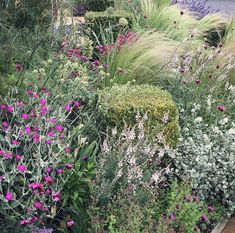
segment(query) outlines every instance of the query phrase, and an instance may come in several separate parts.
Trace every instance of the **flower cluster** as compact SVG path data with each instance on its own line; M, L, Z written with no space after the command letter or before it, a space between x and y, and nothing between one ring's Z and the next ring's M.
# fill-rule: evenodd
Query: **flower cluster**
M70 149L70 144L72 137L68 123L68 117L73 108L81 106L78 101L70 101L65 106L58 109L53 109L53 103L48 90L44 89L38 93L32 90L27 90L27 97L24 102L12 97L5 100L0 106L0 184L0 205L2 210L5 210L5 215L6 221L11 215L23 225L29 225L43 223L45 216L54 215L57 204L61 199L61 193L64 183L70 175L73 168L73 160Z

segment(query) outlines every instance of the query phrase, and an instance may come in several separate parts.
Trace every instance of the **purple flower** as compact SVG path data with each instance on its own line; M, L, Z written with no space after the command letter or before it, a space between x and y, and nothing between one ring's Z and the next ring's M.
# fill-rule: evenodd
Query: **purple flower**
M169 218L170 220L174 220L175 218L174 214L172 213L170 213Z
M15 67L17 72L19 72L23 70L23 68L22 64L16 64L16 66Z
M207 216L208 215L203 214L201 218L201 221L204 222L208 222L209 220Z
M213 212L215 210L213 206L212 205L208 205L208 212Z

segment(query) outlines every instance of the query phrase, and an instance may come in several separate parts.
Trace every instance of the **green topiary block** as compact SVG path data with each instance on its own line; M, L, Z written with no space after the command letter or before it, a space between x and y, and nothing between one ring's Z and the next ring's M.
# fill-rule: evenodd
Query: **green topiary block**
M178 141L179 133L179 117L178 110L175 104L172 99L171 95L166 91L154 86L149 85L145 85L133 86L128 84L120 86L115 85L110 89L104 89L99 92L99 107L101 112L107 120L108 124L112 126L116 126L121 130L125 124L132 126L135 124L136 120L135 120L137 112L143 113L147 113L148 118L148 122L147 133L153 133L157 138L162 133L166 144L172 147L175 147Z
M114 7L114 1L112 0L87 0L85 1L88 7L89 11L94 11L98 12L100 11L104 11L109 7Z
M88 26L91 30L91 36L94 33L99 40L100 44L102 41L102 33L108 29L111 29L113 36L114 42L118 36L118 34L124 30L131 30L133 27L134 23L134 19L133 14L125 11L111 11L111 8L108 8L106 11L102 12L87 12L85 15L85 20ZM123 25L123 21L127 23Z

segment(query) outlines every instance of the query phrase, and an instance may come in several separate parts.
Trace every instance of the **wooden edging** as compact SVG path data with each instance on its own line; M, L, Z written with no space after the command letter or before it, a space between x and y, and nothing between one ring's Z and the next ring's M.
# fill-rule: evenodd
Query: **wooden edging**
M230 217L226 219L222 222L219 222L216 226L211 233L222 233L223 229L224 230L230 219Z

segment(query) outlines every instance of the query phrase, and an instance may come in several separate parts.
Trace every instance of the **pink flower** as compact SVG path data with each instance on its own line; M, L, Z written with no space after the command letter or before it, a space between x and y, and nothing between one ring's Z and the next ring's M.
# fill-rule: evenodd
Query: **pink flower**
M12 145L18 145L20 143L16 140L13 140L11 141Z
M9 201L13 200L13 196L11 192L7 192L5 196L5 198L8 202Z
M53 182L53 178L50 176L46 176L45 178L44 176L44 181L49 184L51 184Z
M0 176L0 182L4 180L4 177L2 176Z
M12 158L12 154L10 153L4 153L4 154L5 159L9 159Z
M39 130L39 128L38 127L34 127L34 132L38 132Z
M53 201L57 202L60 201L61 197L61 196L60 192L54 192L53 191L52 196Z
M19 159L23 158L23 156L19 154L16 155L16 159L20 160Z
M202 221L204 222L208 222L209 220L207 216L208 215L203 214L201 218Z
M40 142L40 138L38 134L34 134L33 137L34 142L36 143Z
M64 107L67 112L70 112L72 108L71 107L70 105L65 105Z
M50 195L51 194L51 190L50 189L46 189L45 193Z
M25 104L21 101L19 102L17 102L17 106L19 107L23 107L24 105Z
M67 220L66 224L67 228L70 228L75 224L73 220L69 219L70 220Z
M46 99L41 99L40 102L41 105L46 105L47 101Z
M74 106L79 107L81 105L80 102L74 101L73 102Z
M70 149L71 148L67 147L64 149L65 153L70 153Z
M209 205L208 206L208 212L214 212L214 210L215 210L213 206Z
M59 136L59 140L64 140L64 134L60 134Z
M19 72L23 70L23 68L22 64L16 64L15 67L17 72Z
M0 149L0 155L4 155L5 152L4 151Z
M10 105L7 107L7 111L12 113L14 111L14 107Z
M65 171L62 169L58 169L56 170L57 174L61 174Z
M29 119L29 115L25 113L24 113L21 115L22 119L27 120Z
M50 131L47 133L47 136L52 137L54 137L54 133Z
M217 108L219 111L224 112L225 110L225 106L223 105L219 105Z
M51 118L51 123L54 124L57 122L56 118Z
M34 183L29 184L29 188L31 188L33 190L38 190L42 191L43 189L43 185L39 183L36 182Z
M5 122L2 122L2 126L6 128L9 126L7 122L3 121Z
M52 172L52 168L51 167L47 167L49 168L46 168L46 173L50 174Z
M175 218L174 214L172 213L170 213L169 218L170 220L174 220Z
M23 219L20 221L20 225L26 225L30 223L30 221L28 220Z
M59 125L57 125L56 124L55 129L60 132L63 131L63 126Z
M69 170L73 168L73 164L68 163L67 165L66 163L66 168Z
M37 201L35 202L34 202L33 206L37 209L41 209L42 205L42 203Z
M4 104L2 104L1 106L0 104L0 109L4 110L8 107Z
M25 130L26 134L30 134L31 132L31 128L29 127L25 127Z
M52 141L50 140L46 140L46 144L49 145L53 144L52 143Z
M28 168L24 165L20 164L17 166L17 170L21 172L22 173L24 173L27 169Z

